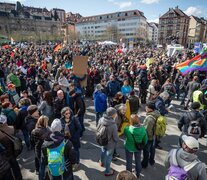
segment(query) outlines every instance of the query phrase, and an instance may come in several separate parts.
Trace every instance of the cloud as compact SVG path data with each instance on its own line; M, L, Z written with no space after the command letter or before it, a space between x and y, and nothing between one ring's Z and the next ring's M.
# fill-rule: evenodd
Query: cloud
M119 2L118 2L114 0L109 0L107 1L119 7L119 9L123 9L129 7L133 6L132 5L132 2L131 1Z
M160 0L141 0L141 3L148 4L159 3Z
M159 18L158 18L151 20L146 20L150 23L151 22L159 23Z
M183 12L190 16L191 15L193 15L198 16L202 14L202 10L197 7L189 7Z

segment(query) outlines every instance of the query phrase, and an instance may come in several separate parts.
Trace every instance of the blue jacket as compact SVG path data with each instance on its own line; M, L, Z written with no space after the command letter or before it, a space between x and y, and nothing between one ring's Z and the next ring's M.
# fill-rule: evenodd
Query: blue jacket
M158 96L156 100L155 105L156 109L159 111L162 116L166 115L168 112L165 107L165 103L163 99L162 98Z
M120 86L119 82L115 81L109 81L107 85L107 95L110 97L114 97L117 93L118 92L120 91Z
M107 98L105 94L100 91L95 91L93 95L94 100L95 112L105 112L107 108Z

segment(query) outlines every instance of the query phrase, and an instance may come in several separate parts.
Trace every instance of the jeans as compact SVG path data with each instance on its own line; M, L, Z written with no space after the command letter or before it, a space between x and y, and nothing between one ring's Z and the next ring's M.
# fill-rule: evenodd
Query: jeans
M45 165L44 161L39 160L39 180L44 180L45 178Z
M101 151L102 149L101 157L101 161L103 164L105 168L105 173L109 173L110 171L110 165L111 163L114 150L115 149L106 149L105 147L102 147Z
M135 164L136 174L138 178L141 172L142 167L141 164L141 151L135 152L130 152L126 149L125 148L126 158L126 170L130 171L131 173L132 171L132 166L133 154L134 154L135 160Z
M30 143L29 134L27 130L25 129L21 129L21 130L23 134L25 143L28 149L30 147Z
M96 127L98 125L99 119L103 116L103 112L96 112Z
M85 132L84 119L84 115L82 115L78 117L79 121L81 125L82 131L81 129L80 137L82 137L84 130Z
M148 162L152 163L156 162L154 161L155 153L155 144L154 140L148 140L148 141L144 148L143 152L143 156L142 165L143 167L147 167L148 166Z
M76 150L76 156L77 162L79 165L80 161L80 153L79 148L75 147L74 148L75 152Z

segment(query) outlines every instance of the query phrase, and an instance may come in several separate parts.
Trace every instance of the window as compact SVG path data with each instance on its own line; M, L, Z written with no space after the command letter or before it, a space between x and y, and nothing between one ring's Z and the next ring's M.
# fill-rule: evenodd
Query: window
M125 12L125 16L128 16L127 12L126 14Z

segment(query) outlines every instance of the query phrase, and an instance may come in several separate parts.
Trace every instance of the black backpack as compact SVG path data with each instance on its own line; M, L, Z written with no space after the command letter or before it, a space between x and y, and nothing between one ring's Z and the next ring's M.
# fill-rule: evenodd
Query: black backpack
M103 125L99 125L97 129L96 138L97 143L101 146L106 146L108 143L107 127L108 126Z

